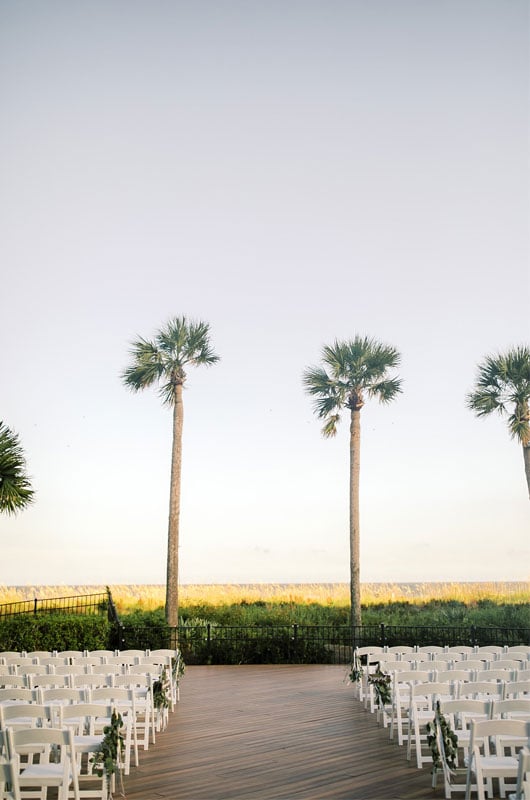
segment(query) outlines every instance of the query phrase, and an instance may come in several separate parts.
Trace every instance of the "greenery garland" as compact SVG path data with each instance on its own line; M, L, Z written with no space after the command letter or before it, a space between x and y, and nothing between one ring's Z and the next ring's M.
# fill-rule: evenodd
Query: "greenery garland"
M392 700L391 689L391 675L382 671L379 664L378 664L374 673L368 675L368 683L373 686L375 695L375 700L377 707L381 709L390 704Z
M436 773L438 769L443 769L441 754L439 750L436 732L437 725L439 726L442 738L444 754L447 765L450 771L455 771L457 767L457 755L458 739L457 735L451 728L449 723L441 711L440 702L437 700L435 708L435 719L431 722L427 723L427 741L431 752L433 763L432 773Z
M101 742L99 750L95 753L91 759L92 767L92 773L102 777L105 775L107 780L108 797L112 800L111 787L111 778L114 773L119 773L120 764L125 750L124 737L122 730L124 724L123 719L120 713L113 709L110 724L104 727L103 731L104 736ZM123 787L121 784L121 792L124 797Z
M171 660L172 670L172 676L176 686L178 687L180 679L184 674L185 670L185 663L182 657L182 655L179 650L177 659L173 657Z
M355 649L354 651L350 671L348 675L349 680L353 683L357 683L361 680L363 673L363 668L360 660Z
M153 682L153 700L155 708L159 710L170 707L171 703L170 693L171 689L166 667L164 665L160 676L157 680Z

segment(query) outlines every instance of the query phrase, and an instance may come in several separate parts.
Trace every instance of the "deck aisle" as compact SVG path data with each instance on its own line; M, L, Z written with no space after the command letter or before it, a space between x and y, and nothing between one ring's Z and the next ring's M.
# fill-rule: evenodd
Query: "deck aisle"
M442 785L434 794L430 786L429 768L419 770L407 762L404 750L388 740L388 730L378 726L375 719L355 700L352 686L344 682L345 666L202 666L188 667L182 681L181 700L165 732L158 735L156 744L146 752L140 751L140 763L125 780L126 800L286 800L386 800L443 797Z

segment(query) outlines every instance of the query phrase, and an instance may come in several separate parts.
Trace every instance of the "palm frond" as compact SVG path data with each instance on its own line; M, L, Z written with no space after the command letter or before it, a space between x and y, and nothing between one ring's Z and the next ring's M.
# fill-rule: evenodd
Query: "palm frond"
M324 425L322 429L322 435L326 438L330 438L336 435L337 431L337 426L340 421L340 414L336 414L329 417Z
M34 492L29 478L26 473L26 463L23 449L17 434L0 421L0 513L15 514L34 501Z
M496 412L508 416L508 426L511 436L524 444L530 440L529 406L530 402L530 348L526 346L518 346L504 353L486 356L478 368L474 390L466 395L466 404L479 418Z
M396 396L398 394L402 392L402 381L398 377L377 382L370 385L367 390L369 397L377 398L382 403L387 403L392 401Z

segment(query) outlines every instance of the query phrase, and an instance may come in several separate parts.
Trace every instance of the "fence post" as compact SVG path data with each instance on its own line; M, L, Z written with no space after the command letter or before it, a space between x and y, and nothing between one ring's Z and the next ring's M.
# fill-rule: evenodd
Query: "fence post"
M473 647L476 646L477 642L476 631L476 627L473 623L471 626L471 644Z
M384 622L380 624L381 636L381 645L383 648L386 644L385 626Z
M34 598L34 614L37 614L37 606L38 602L37 598Z

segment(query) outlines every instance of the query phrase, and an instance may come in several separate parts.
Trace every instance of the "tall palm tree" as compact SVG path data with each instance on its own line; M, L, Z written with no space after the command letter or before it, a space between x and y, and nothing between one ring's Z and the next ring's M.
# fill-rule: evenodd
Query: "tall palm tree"
M0 421L0 513L14 514L23 509L34 500L34 492L26 472L26 463L23 449L17 434Z
M395 348L380 343L370 338L356 336L353 340L342 342L335 341L333 345L324 347L322 353L323 366L307 368L302 376L306 391L315 398L314 409L317 417L324 421L322 432L325 437L335 436L342 409L348 409L350 416L350 467L349 486L350 508L349 521L350 543L350 586L352 626L361 625L360 574L360 525L359 502L360 452L360 414L366 398L375 398L384 403L390 402L401 390L401 379L388 376L388 371L398 366L400 362L400 355Z
M173 408L173 433L168 532L166 602L166 618L169 625L174 627L178 626L178 559L183 421L183 387L187 378L186 369L190 366L212 365L219 360L210 344L208 323L191 321L183 316L173 318L156 335L153 341L140 338L132 344L131 352L133 363L122 374L125 385L135 392L157 383L163 402Z
M478 373L474 390L467 395L467 405L479 418L495 412L507 417L509 434L522 445L526 479L530 497L530 348L526 346L518 346L505 353L486 357L478 367Z

